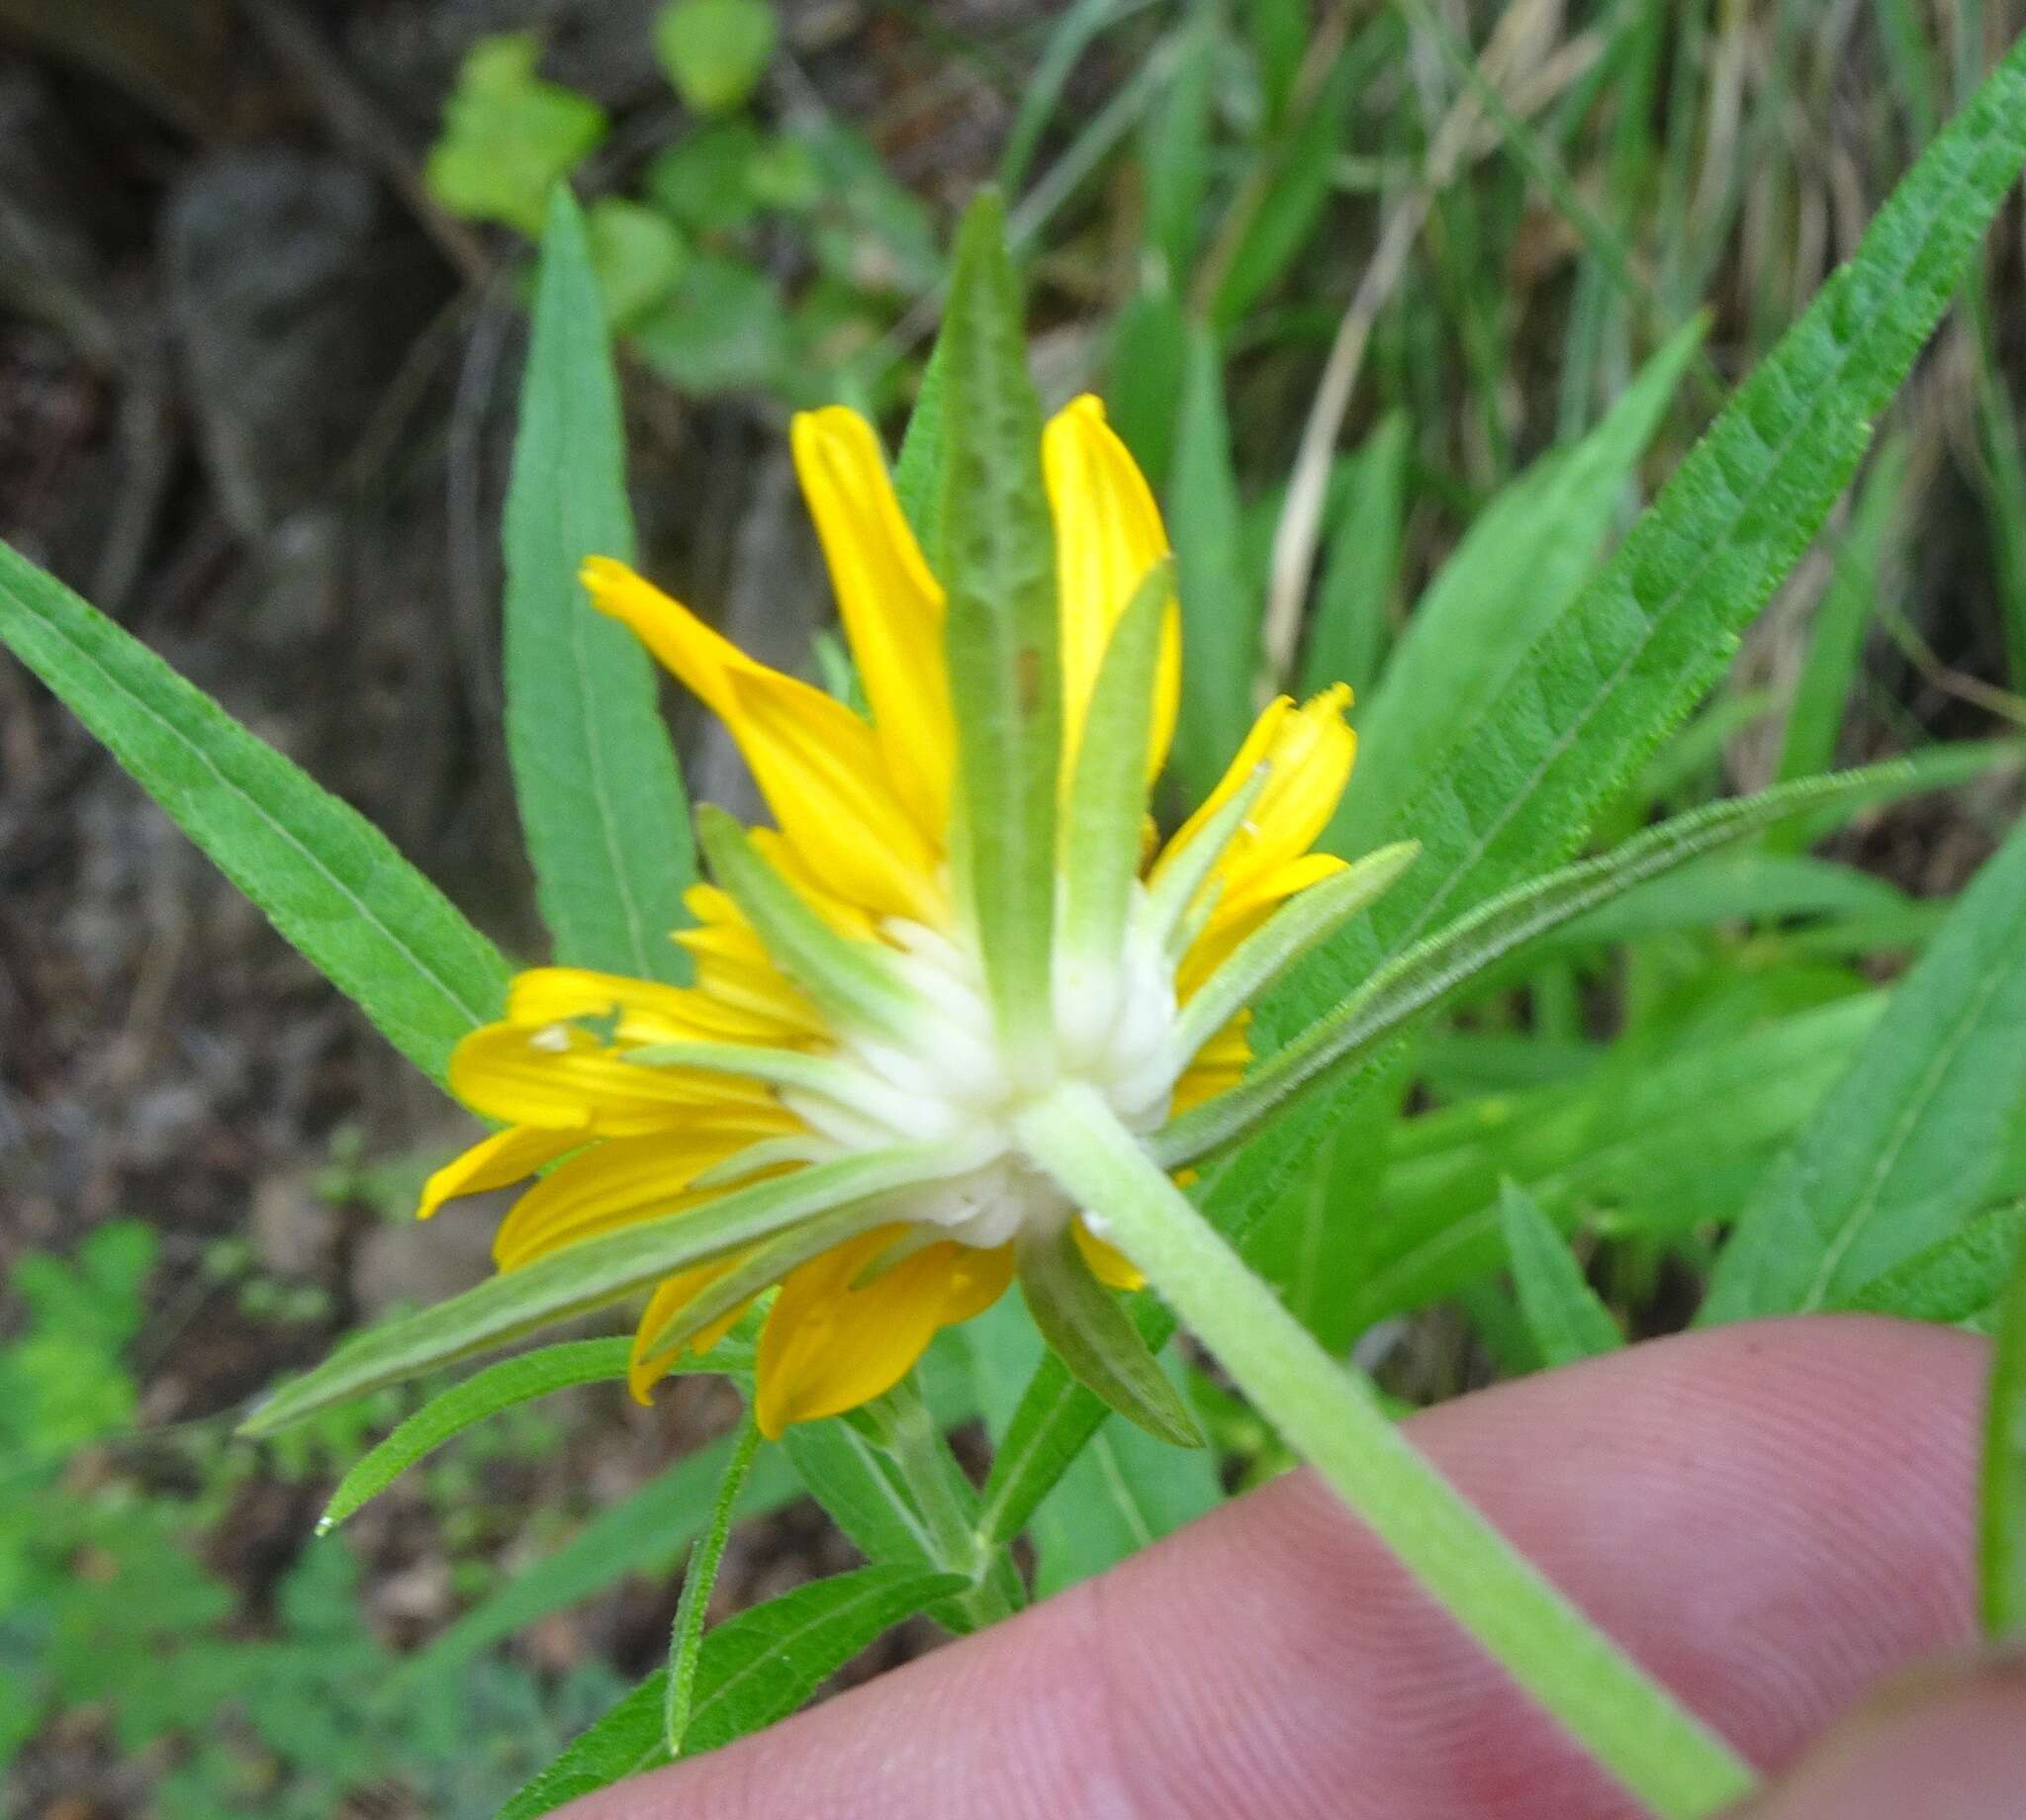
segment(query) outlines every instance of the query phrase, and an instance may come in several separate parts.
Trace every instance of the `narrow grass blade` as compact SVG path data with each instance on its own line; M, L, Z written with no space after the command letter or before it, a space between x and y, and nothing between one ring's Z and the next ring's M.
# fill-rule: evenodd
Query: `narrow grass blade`
M602 304L582 218L566 184L551 194L536 282L532 331L504 523L506 729L520 814L541 907L561 962L679 982L689 976L688 958L667 935L690 921L681 896L696 875L687 797L670 738L658 708L653 665L632 633L592 608L577 576L588 555L630 561L634 536L625 488L624 433Z
M1999 1308L1993 1360L1988 1389L1978 1523L1980 1610L1984 1631L1993 1640L2014 1640L2026 1634L2026 1268L2016 1264Z
M1883 559L1902 505L1907 476L1906 446L1896 440L1883 447L1865 480L1846 534L1837 548L1831 576L1810 625L1806 654L1787 716L1778 774L1782 780L1822 773L1834 764L1839 733L1859 674L1865 636L1877 602Z
M1391 638L1389 614L1398 580L1406 501L1407 459L1411 447L1407 416L1397 410L1383 419L1344 467L1339 499L1332 519L1313 615L1306 636L1299 690L1305 698L1335 682L1346 682L1360 701L1368 696ZM1325 836L1326 851L1344 852L1339 842Z
M1345 935L1304 969L1275 1029L1296 1028L1319 1005L1338 1001L1378 957L1574 850L1596 816L1729 664L1735 641L1805 549L1862 456L1877 416L1908 371L2026 157L2026 41L2013 48L1882 207L1857 249L1738 393L1637 523L1597 581L1565 611L1394 815L1385 832L1423 841L1427 859L1373 913L1377 946Z
M1258 643L1260 600L1242 573L1239 501L1225 403L1222 352L1210 330L1198 323L1189 332L1166 515L1175 547L1187 659L1182 672L1182 701L1171 762L1190 801L1200 801L1213 790L1252 722L1253 682L1261 664Z
M440 1083L458 1039L502 1013L508 968L504 958L373 825L233 720L221 706L54 578L0 543L0 640L64 702L173 820L301 952L414 1064Z

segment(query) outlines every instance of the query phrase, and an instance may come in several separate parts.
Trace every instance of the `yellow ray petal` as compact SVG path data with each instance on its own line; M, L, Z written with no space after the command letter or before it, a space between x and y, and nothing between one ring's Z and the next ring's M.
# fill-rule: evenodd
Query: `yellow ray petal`
M1348 779L1355 756L1355 735L1342 718L1350 692L1339 683L1320 693L1298 709L1284 696L1272 702L1260 715L1218 786L1164 849L1151 874L1155 880L1204 824L1265 764L1267 778L1243 825L1237 832L1211 873L1220 895L1208 929L1224 933L1260 910L1339 868L1339 861L1307 851L1327 825Z
M511 1270L568 1244L625 1225L656 1218L720 1197L722 1190L691 1191L695 1177L754 1140L753 1135L712 1125L700 1125L661 1136L615 1139L599 1143L553 1170L518 1200L494 1236L494 1259L502 1270Z
M1130 453L1106 421L1101 402L1088 394L1072 402L1047 423L1043 441L1044 474L1056 529L1065 734L1065 763L1073 755L1101 661L1113 628L1150 568L1170 550L1152 495ZM1179 610L1171 603L1164 618L1156 666L1149 760L1149 776L1160 770L1172 738L1179 693L1181 656Z
M1071 1225L1072 1238L1085 1263L1102 1284L1114 1290L1137 1291L1145 1286L1146 1278L1131 1261L1113 1245L1092 1233L1080 1218Z
M534 1028L510 1024L488 1025L464 1038L452 1054L448 1082L459 1099L479 1113L506 1123L609 1137L638 1136L671 1128L706 1109L741 1109L749 1115L779 1115L771 1090L759 1083L715 1073L634 1065L580 1027L560 1023Z
M892 792L872 728L825 692L754 662L684 607L620 563L593 557L583 567L583 582L598 607L630 626L656 656L709 705L734 736L784 835L827 888L876 913L935 918L943 907L936 880L941 831L919 827Z
M943 654L944 593L928 569L892 490L881 451L870 425L854 411L835 407L795 415L790 443L801 485L824 551L848 640L855 657L889 778L921 827L934 832L947 826L956 738Z
M871 730L830 697L769 671L730 679L736 717L727 720L783 834L808 871L829 891L878 915L900 915L935 924L947 921L947 904L940 882L942 829L926 834L908 815L886 781ZM823 711L812 710L810 697L826 705Z
M575 1148L584 1140L581 1133L517 1125L489 1137L431 1174L424 1185L416 1211L417 1219L428 1219L449 1199L510 1186Z
M637 1327L628 1368L629 1389L636 1402L650 1403L652 1389L679 1354L687 1350L699 1357L708 1352L738 1321L758 1296L748 1299L684 1342L647 1352L644 1345L648 1338L748 1254L741 1252L684 1271L664 1280L655 1290Z
M1294 710L1291 699L1280 695L1260 713L1218 784L1166 843L1149 873L1149 883L1157 882L1170 864L1192 843L1198 834L1250 778L1259 766L1265 763L1287 715Z
M728 1022L724 1008L703 991L580 968L555 966L527 969L515 975L508 987L506 1022L535 1027L584 1019L609 1023L611 1039L623 1044L723 1040Z
M698 919L698 927L678 932L674 939L693 956L701 990L739 1015L770 1025L784 1034L773 1041L798 1044L827 1039L831 1033L814 1006L775 965L763 943L728 895L715 886L698 885L687 892L685 902Z
M763 1434L776 1439L787 1425L853 1409L891 1388L911 1368L940 1327L967 1319L995 1301L1012 1278L1012 1247L982 1250L945 1240L932 1243L854 1288L860 1273L904 1235L905 1228L891 1226L875 1229L801 1266L786 1278L762 1331L756 1371L756 1416Z

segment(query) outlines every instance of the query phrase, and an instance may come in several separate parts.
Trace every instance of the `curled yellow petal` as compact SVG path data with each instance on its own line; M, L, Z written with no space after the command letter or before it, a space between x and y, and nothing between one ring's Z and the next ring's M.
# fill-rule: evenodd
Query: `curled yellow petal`
M1128 450L1107 422L1100 400L1085 394L1063 409L1045 426L1042 462L1056 534L1066 762L1073 756L1101 662L1115 625L1150 569L1170 550L1151 489ZM1164 617L1156 665L1149 759L1149 776L1160 770L1172 737L1179 695L1181 655L1179 609L1171 603Z
M870 425L854 411L835 407L796 415L790 429L794 462L830 572L845 631L858 667L888 776L920 827L934 832L946 826L955 761L955 736L943 651L944 592L928 569L891 488L881 450Z
M431 1174L424 1185L416 1211L418 1219L430 1218L448 1199L508 1187L569 1152L584 1140L581 1133L517 1125L489 1137Z
M891 788L874 732L848 708L817 688L758 664L633 571L607 558L592 558L583 566L583 582L597 606L630 626L657 658L706 702L731 731L783 834L810 869L837 893L871 911L936 920L943 914L937 836L914 821Z
M777 1439L786 1426L853 1409L889 1389L907 1373L941 1327L968 1319L995 1301L1012 1278L1011 1247L983 1250L946 1240L933 1242L859 1284L860 1274L906 1233L903 1228L890 1226L875 1229L799 1267L785 1279L763 1328L757 1360L755 1414L763 1435Z

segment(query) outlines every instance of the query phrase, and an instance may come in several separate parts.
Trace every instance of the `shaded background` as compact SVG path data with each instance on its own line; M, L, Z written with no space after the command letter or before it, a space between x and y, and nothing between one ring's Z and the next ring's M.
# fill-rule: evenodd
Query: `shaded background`
M673 1546L634 1493L734 1413L708 1382L682 1382L650 1412L601 1391L552 1400L388 1497L319 1553L309 1527L372 1416L258 1455L223 1441L232 1407L362 1320L460 1288L487 1268L485 1210L407 1225L414 1185L469 1128L293 955L21 669L0 658L0 1388L84 1447L47 1475L61 1557L0 1561L0 1744L18 1747L0 1803L21 1814L483 1812L665 1648ZM372 818L514 956L539 953L500 737L498 522L523 339L524 241L508 226L458 219L423 177L463 58L487 35L533 29L543 77L597 99L612 127L577 173L582 194L653 197L656 160L699 130L654 53L652 5L630 1L0 0L0 528ZM1380 304L1345 441L1404 411L1410 449L1396 613L1504 479L1596 416L1664 333L1706 305L1714 375L1735 380L1799 310L1963 88L2026 21L2016 3L1437 6L1474 46L1514 13L1516 90L1572 183L1570 198L1544 195L1494 130L1474 141ZM645 565L763 656L806 671L830 604L784 456L787 410L836 391L896 412L934 323L935 252L958 205L999 167L1026 97L1045 91L1064 10L1022 0L800 0L745 115L768 135L843 125L880 173L839 176L819 200L713 224L677 205L691 292L698 256L746 272L719 321L680 346L637 316L627 397ZM1267 277L1227 323L1225 382L1247 519L1235 557L1256 601L1275 503L1328 344L1457 86L1427 35L1378 6L1226 7L1202 238L1275 235ZM2013 395L2026 370L2019 208L2012 205L1974 287L1893 411L1907 473L1843 757L2016 727L2026 628L2026 481ZM1036 125L1027 172L1038 365L1052 397L1099 383L1156 477L1172 440L1161 372L1126 336L1147 284L1149 70L1198 7L1102 7ZM448 1729L362 1709L359 1690L616 1505L637 1511L580 1588L558 1582L504 1656L473 1630L439 1660ZM1840 851L1922 897L1959 886L2018 803L2015 774L1875 816ZM853 1558L809 1507L741 1528L718 1596L726 1610ZM1790 689L1828 562L1813 558L1740 659L1738 688ZM1396 1366L1410 1394L1484 1375L1467 1339L1435 1322ZM698 719L672 701L696 795L738 800L738 765ZM1647 469L1663 475L1713 407L1714 381L1686 387ZM1741 787L1767 781L1778 742L1757 722L1726 743L1722 774Z

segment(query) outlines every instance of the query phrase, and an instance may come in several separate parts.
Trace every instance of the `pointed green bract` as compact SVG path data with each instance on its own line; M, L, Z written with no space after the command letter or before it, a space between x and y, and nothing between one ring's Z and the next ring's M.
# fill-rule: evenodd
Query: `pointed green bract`
M1067 821L1062 840L1062 881L1059 964L1089 971L1093 987L1116 970L1138 866L1142 828L1147 812L1147 756L1151 734L1154 676L1162 621L1173 593L1173 565L1163 561L1150 570L1115 628L1098 673L1074 757Z
M1557 1228L1527 1192L1509 1179L1501 1185L1501 1219L1521 1315L1548 1367L1566 1365L1621 1347L1624 1339L1609 1310L1593 1290Z
M1146 931L1176 955L1187 945L1183 933L1190 924L1192 906L1218 862L1245 820L1269 779L1269 765L1262 763L1181 848L1164 855L1158 875L1151 882L1143 912Z
M675 1272L767 1239L804 1219L942 1175L963 1163L947 1146L915 1145L868 1152L753 1185L708 1204L589 1238L486 1281L459 1296L360 1334L312 1371L286 1384L246 1418L239 1431L251 1435L272 1433L327 1407L648 1289Z
M1039 1071L1050 1040L1052 941L1062 716L1054 531L1041 470L1041 409L1026 367L1018 289L1005 244L1001 205L989 192L970 206L960 235L942 347L941 423L944 469L938 569L948 596L946 644L959 746L959 825L952 858L960 904L976 928L993 1014L1016 1069Z
M834 1022L905 1038L914 1023L914 1000L873 944L848 940L831 929L770 864L735 818L711 803L697 808L698 832L715 879L752 924L775 963Z
M396 1047L440 1083L458 1039L503 1012L508 968L503 956L373 825L231 718L220 705L46 572L0 543L0 640L69 707L130 774L296 949L361 1009Z
M582 562L593 555L630 562L635 541L626 491L623 425L600 296L582 218L566 186L557 186L549 201L504 527L506 732L519 811L542 913L562 963L680 982L690 977L688 957L667 936L690 921L681 896L696 875L687 797L669 734L659 714L653 664L630 630L593 608L577 578Z
M1420 850L1411 842L1401 842L1370 855L1290 898L1244 941L1189 998L1178 1019L1172 1041L1176 1052L1193 1055L1234 1016L1351 918L1376 900L1412 863Z
M1118 1412L1162 1440L1184 1447L1203 1446L1203 1436L1191 1413L1114 1295L1095 1279L1066 1227L1050 1239L1035 1239L1021 1247L1020 1282L1025 1300L1044 1338L1078 1381Z
M1891 793L1906 781L1907 767L1891 763L1818 779L1809 779L1698 809L1656 826L1601 858L1580 862L1506 892L1380 968L1336 1008L1260 1061L1238 1085L1168 1124L1150 1142L1154 1152L1168 1167L1179 1167L1253 1133L1280 1107L1331 1072L1374 1052L1407 1023L1518 948L1646 880L1793 815L1833 803Z

